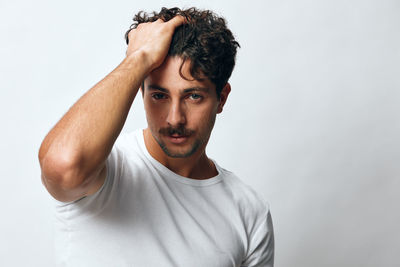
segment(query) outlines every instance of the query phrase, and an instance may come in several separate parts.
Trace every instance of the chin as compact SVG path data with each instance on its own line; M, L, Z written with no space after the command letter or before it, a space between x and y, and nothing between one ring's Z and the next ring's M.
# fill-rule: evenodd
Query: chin
M165 143L159 142L159 144L161 148L167 156L174 158L186 158L191 156L197 152L200 146L200 143L197 139L195 142L189 145L189 144L183 148L179 149L170 147L170 146L165 145Z

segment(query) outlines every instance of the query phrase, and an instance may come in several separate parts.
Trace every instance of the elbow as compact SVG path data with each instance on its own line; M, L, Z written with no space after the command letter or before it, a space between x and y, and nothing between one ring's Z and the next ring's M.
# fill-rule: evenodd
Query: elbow
M83 184L84 180L81 172L79 166L79 160L75 157L69 155L69 153L60 153L57 155L50 155L47 153L44 155L39 152L39 160L42 173L42 182L48 189L53 188L57 188L61 191L71 191L79 187Z

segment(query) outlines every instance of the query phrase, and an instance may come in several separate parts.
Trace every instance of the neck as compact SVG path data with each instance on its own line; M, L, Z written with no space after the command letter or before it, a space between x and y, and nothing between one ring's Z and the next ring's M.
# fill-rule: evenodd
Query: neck
M172 171L177 174L188 178L197 179L207 179L216 176L218 173L214 164L207 156L205 152L205 148L200 148L192 155L188 157L180 158L175 158L167 156L154 138L149 129L148 128L143 131L144 137L144 141L146 148L151 156L166 167Z

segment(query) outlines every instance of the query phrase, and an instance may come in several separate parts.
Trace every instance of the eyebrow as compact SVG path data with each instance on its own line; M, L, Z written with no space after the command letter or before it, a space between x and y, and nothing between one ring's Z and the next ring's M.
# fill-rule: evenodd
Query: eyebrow
M194 87L190 88L187 88L182 91L182 93L186 93L199 91L207 93L209 93L209 88L205 87ZM169 90L165 88L161 87L157 85L151 85L153 84L149 85L148 84L148 89L151 90L157 90L165 93L169 93Z

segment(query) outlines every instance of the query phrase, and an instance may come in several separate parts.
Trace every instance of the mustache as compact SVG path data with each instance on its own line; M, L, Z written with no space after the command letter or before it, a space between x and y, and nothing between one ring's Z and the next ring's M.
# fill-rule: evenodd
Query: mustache
M159 131L160 134L167 135L172 135L176 134L180 136L188 136L194 133L194 131L186 128L182 126L178 126L180 127L169 127L161 128Z

